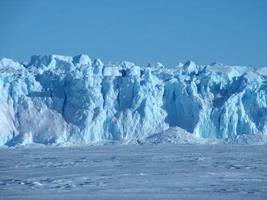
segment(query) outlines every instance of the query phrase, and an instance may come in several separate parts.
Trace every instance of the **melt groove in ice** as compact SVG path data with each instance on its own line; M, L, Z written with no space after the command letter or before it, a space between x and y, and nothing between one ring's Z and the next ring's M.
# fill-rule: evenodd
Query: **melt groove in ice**
M126 61L115 64L104 64L98 59L92 61L86 54L73 57L53 55L47 56L33 56L28 64L20 63L4 58L0 62L0 145L9 145L38 143L45 144L89 144L97 142L112 142L134 143L154 140L160 143L159 139L170 140L181 139L181 133L185 138L206 139L211 139L230 142L244 142L265 141L267 134L267 68L253 68L237 66L228 66L217 63L205 66L200 66L191 61L179 65L175 67L165 67L159 63L145 67L141 67ZM169 133L170 137L166 139Z

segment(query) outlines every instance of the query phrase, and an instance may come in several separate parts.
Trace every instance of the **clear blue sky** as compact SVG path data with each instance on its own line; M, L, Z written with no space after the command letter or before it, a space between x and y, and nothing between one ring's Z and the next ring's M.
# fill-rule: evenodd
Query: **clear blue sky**
M174 65L179 61L193 60L200 64L208 64L214 61L222 62L228 64L235 64L253 66L267 66L267 0L86 0L0 0L0 57L9 57L21 61L27 61L34 54L52 54L75 55L84 53L93 58L99 57L106 62L111 61L128 60L143 65L149 62L155 62L159 61L167 65Z

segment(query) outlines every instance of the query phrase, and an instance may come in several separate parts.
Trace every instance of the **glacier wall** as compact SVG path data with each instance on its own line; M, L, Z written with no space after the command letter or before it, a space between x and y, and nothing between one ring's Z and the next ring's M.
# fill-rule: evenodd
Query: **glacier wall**
M267 67L258 69L236 66L227 66L216 63L205 66L198 66L192 61L173 67L165 67L159 63L145 67L141 67L129 62L121 62L117 64L109 64L105 65L98 59L92 61L86 54L73 57L53 55L47 56L33 56L28 64L20 63L4 58L0 62L0 145L9 145L38 143L47 144L86 144L110 141L132 143L143 140L156 134L164 132L170 128L177 127L199 138L217 139L224 141L233 141L244 136L265 138L267 134Z

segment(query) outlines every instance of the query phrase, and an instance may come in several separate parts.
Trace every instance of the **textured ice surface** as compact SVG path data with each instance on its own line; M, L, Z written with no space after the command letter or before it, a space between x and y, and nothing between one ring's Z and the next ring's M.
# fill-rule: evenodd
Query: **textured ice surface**
M161 63L151 64L146 67L141 67L129 62L122 62L118 64L104 64L98 59L93 61L86 55L72 57L53 55L47 56L33 56L28 64L22 64L5 58L0 61L0 145L9 145L38 143L47 144L87 144L101 142L143 143L156 141L156 143L164 142L179 143L194 143L203 142L204 139L234 143L261 143L266 140L267 130L267 68L256 69L237 66L227 66L216 62L207 66L200 66L189 60L184 64L179 63L177 67L164 67Z
M12 148L0 149L0 199L7 200L34 200L38 199L43 200L51 199L56 200L81 199L137 199L154 199L211 200L265 200L267 196L267 145L261 145L145 145L107 145L99 147L79 147L57 148L53 147L39 148Z

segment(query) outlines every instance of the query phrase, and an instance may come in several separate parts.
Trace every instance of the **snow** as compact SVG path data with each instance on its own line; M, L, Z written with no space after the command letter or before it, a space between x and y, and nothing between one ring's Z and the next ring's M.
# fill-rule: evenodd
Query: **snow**
M258 69L257 72L262 75L267 76L267 67L265 67Z
M103 76L121 76L121 73L119 68L117 67L104 67L103 72Z
M261 200L266 199L267 193L267 167L267 145L168 145L163 145L115 145L80 147L30 147L4 148L0 148L0 199L10 200L15 199L25 200L38 199L52 199L56 200L77 199L183 199L189 200L194 199L203 200L207 199L240 200Z
M184 64L183 68L184 66L184 71L188 73L189 74L193 73L197 74L198 72L198 68L196 64L192 61L188 61Z
M124 143L150 143L154 141L158 143L169 141L173 143L205 143L209 142L228 143L263 143L267 141L267 84L266 67L258 69L239 66L231 66L215 63L205 66L196 65L192 60L174 67L165 67L161 63L151 64L147 67L138 66L133 63L125 61L118 64L106 65L99 59L92 60L86 55L80 55L73 57L56 55L33 56L27 65L6 58L0 59L0 146L37 143L44 144L69 145L113 142Z
M73 64L79 66L88 65L86 66L91 66L92 64L91 60L88 55L80 55L73 57Z

